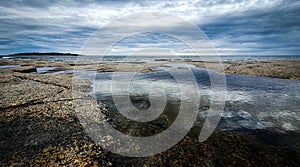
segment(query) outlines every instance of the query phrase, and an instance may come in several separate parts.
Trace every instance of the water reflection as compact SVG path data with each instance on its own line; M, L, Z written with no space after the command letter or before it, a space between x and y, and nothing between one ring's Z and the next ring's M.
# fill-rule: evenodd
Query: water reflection
M269 141L268 136L274 138L280 138L279 143L284 143L287 141L279 136L283 133L288 133L290 140L299 141L298 134L300 127L300 81L291 79L277 79L273 78L243 75L226 75L227 85L227 90L226 105L217 129L229 131L239 131L245 133L255 133L261 139L270 143L275 141ZM176 81L167 70L176 70L181 75L185 75L186 71L180 63L176 65L167 65L153 69L155 72L143 73L133 73L135 74L130 86L129 92L132 103L139 109L147 109L150 105L148 97L151 86L155 85L160 87L166 94L168 98L168 104L159 118L150 123L152 128L154 123L158 128L154 133L158 133L167 128L174 120L181 102L180 100L185 100L181 95ZM97 99L106 105L110 112L108 118L116 128L125 133L129 131L135 131L129 133L137 135L141 133L143 137L151 134L144 134L144 125L135 122L133 127L128 126L133 123L118 113L111 96L112 94L122 96L128 95L123 89L116 87L112 90L112 76L117 77L126 74L125 72L109 72L105 73L98 73L94 81L93 85L95 92L93 92ZM200 91L201 100L199 110L198 118L195 125L201 127L209 109L211 93L210 83L208 71L204 69L189 66L196 78ZM125 84L121 82L115 84ZM192 95L194 90L190 90Z

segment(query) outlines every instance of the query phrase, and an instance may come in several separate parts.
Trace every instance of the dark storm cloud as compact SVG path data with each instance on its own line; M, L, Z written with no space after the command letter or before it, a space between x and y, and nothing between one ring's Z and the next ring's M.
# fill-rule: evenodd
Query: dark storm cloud
M200 26L202 29L212 40L217 39L227 38L228 40L223 42L229 42L233 46L238 48L243 45L247 47L245 51L251 54L251 51L263 52L264 51L272 53L285 54L300 54L300 39L299 41L300 33L300 16L299 3L295 3L295 1L286 2L288 1L282 3L276 8L266 10L246 12L240 15L234 16L226 16L218 18L212 23Z

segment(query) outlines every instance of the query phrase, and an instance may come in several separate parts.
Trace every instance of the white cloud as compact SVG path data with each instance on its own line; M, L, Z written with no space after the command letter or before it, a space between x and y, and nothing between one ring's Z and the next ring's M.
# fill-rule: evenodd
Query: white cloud
M271 10L279 6L286 1L280 0L235 0L227 1L211 0L205 1L201 0L159 1L111 1L86 3L89 1L83 2L71 1L61 1L51 4L37 2L33 5L27 4L24 0L23 5L19 5L12 3L0 6L0 38L5 39L10 39L14 41L18 41L24 45L28 42L34 46L39 46L60 51L79 50L84 43L84 39L93 33L93 31L120 17L135 13L144 12L160 12L172 14L180 17L200 26L216 22L224 17L233 16L242 16L248 13L252 13ZM247 38L247 34L236 38L222 34L212 39L212 42L220 54L232 54L244 49L257 47L255 40L260 40L263 38L259 35L251 35L252 42L245 42L241 45L236 42ZM169 23L168 27L179 27L177 22L173 22L165 19L164 23ZM151 23L144 19L139 21L145 26L153 26ZM292 33L297 34L299 30ZM27 35L31 39L26 39ZM129 24L128 21L123 24ZM89 27L89 30L83 30ZM33 41L31 37L35 37ZM116 27L116 30L121 27Z
M198 23L205 21L209 21L211 17L217 17L225 15L237 15L250 10L265 10L268 8L272 8L277 5L280 4L281 0L269 0L235 1L229 1L225 4L214 0L206 1L199 0L197 1L149 1L133 3L124 3L124 5L112 5L108 6L107 3L102 4L100 3L82 4L81 6L75 5L77 3L59 3L54 6L50 6L49 8L39 8L19 6L5 7L0 5L1 16L0 14L0 19L21 19L38 20L44 22L49 21L49 23L56 22L65 24L90 26L99 28L99 27L117 18L130 14L142 12L162 12L176 15L190 21L194 21Z

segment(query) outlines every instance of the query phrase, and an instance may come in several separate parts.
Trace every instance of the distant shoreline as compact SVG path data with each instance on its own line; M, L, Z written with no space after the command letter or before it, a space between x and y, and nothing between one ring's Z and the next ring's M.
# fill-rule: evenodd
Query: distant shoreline
M6 55L0 55L0 57L4 57L17 56L44 56L42 55L47 56L51 55L55 56L53 55L58 56L79 56L79 54L68 53L52 52L28 52L24 53L18 53Z
M81 54L70 53L52 52L21 52L23 53L6 54L0 55L0 57L20 56L41 56L45 55L46 56L50 55L61 56L80 56ZM215 56L226 57L230 57L234 56L239 57L248 57L246 56L261 57L259 56L263 57L284 56L300 56L300 55L201 55L204 57ZM127 55L105 55L108 56L129 56ZM199 56L197 55L176 55L179 56ZM94 56L98 56L96 55L91 55ZM160 57L164 57L166 56L162 56ZM171 54L170 56L172 56ZM167 55L166 57L168 57Z
M155 55L151 56L138 55L134 56L128 55L83 55L79 53L78 54L72 53L46 52L40 53L41 52L30 52L26 53L18 53L6 55L0 55L0 59L21 60L27 60L60 61L82 61L105 62L140 62L167 61L171 62L178 61L211 61L234 62L250 62L261 61L284 60L300 60L300 55L287 55L283 56L277 55L260 55L262 56L254 55L250 56L243 55L239 56L233 55L210 55L212 56L206 55L201 56L189 55L175 55L163 56Z

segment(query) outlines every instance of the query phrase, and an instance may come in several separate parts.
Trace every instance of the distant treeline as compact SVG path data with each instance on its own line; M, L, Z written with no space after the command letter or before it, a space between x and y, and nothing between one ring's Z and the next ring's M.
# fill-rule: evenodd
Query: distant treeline
M57 56L61 55L66 56L78 56L78 54L67 53L51 52L47 52L43 53L39 52L30 52L26 53L21 53L11 54L7 56L23 56L38 55L53 55Z

